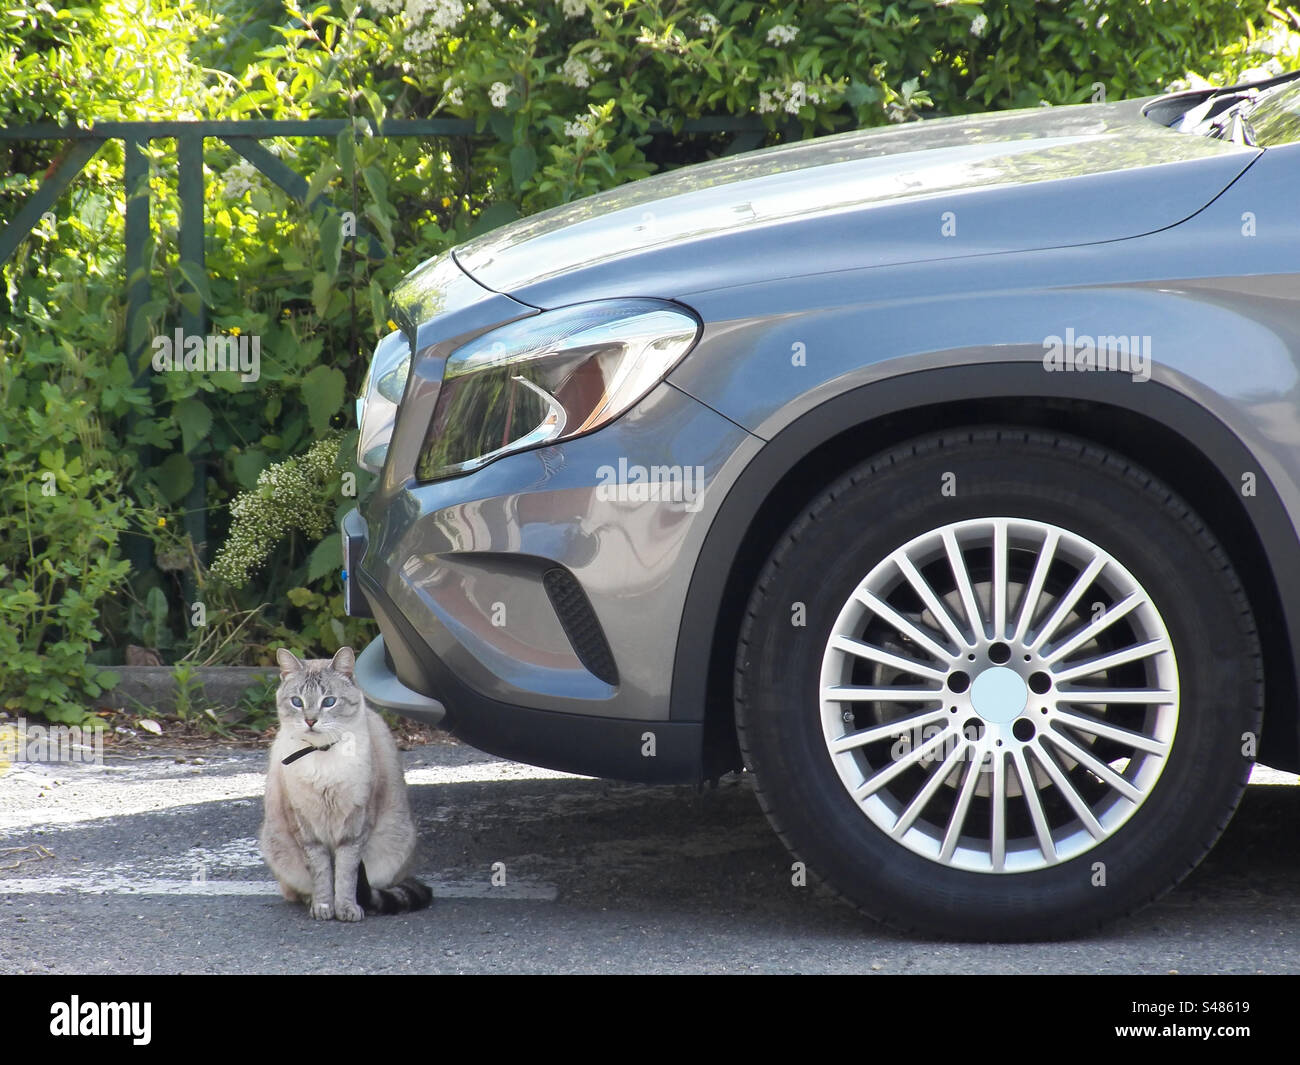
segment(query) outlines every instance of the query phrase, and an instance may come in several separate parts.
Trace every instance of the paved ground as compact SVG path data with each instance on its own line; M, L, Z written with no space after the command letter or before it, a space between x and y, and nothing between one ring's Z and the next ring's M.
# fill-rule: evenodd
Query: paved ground
M368 919L361 924L317 923L279 897L256 850L265 757L260 752L208 751L200 764L157 755L94 766L16 764L0 780L0 867L0 886L0 972L119 973L180 972L1016 972L1201 973L1300 972L1300 791L1295 776L1258 772L1229 833L1201 869L1172 896L1096 938L1052 945L959 945L909 940L881 932L832 899L790 885L790 864L742 779L725 781L716 791L639 787L556 774L496 760L457 745L429 744L404 754L423 843L417 869L438 895L431 909L414 915ZM491 885L494 863L504 863L505 886Z

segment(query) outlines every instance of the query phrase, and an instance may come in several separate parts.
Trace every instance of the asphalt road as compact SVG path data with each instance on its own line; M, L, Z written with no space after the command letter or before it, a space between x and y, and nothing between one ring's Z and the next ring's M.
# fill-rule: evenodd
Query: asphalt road
M265 761L262 752L206 750L201 765L157 754L95 766L14 764L0 779L0 868L0 905L0 973L813 972L958 973L1300 973L1300 789L1293 775L1258 773L1227 835L1202 867L1165 900L1093 938L1055 944L979 945L918 941L885 933L815 889L791 886L789 858L771 832L743 778L726 780L714 791L643 787L568 776L503 762L456 745L430 744L404 754L422 840L417 872L435 887L435 903L426 912L353 924L311 921L303 908L281 900L256 849Z

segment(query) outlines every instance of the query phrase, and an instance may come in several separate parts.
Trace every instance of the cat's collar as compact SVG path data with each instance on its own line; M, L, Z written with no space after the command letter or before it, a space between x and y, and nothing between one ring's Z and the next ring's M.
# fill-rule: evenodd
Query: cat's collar
M310 744L288 756L282 759L282 765L288 765L315 751L327 751L333 746L333 742L319 747Z

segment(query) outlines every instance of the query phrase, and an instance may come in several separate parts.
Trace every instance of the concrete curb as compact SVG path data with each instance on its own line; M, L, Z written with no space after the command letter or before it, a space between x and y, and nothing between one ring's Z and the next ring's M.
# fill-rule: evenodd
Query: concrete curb
M162 714L175 714L178 694L175 674L172 667L148 666L107 666L120 677L119 683L102 697L103 704L118 710L137 711L144 709ZM229 712L237 708L245 692L262 679L275 680L279 676L276 667L203 667L196 670L194 684L190 694L192 709L202 710L209 707ZM274 705L269 699L267 709Z

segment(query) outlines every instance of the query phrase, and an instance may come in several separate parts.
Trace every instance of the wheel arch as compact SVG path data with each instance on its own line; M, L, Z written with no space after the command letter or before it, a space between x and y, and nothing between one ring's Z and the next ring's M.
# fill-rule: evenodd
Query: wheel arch
M704 721L704 770L709 777L739 766L732 697L733 663L741 616L754 580L777 539L804 503L853 464L880 450L932 431L977 425L1003 425L1065 432L1123 453L1165 481L1195 508L1227 550L1251 600L1264 649L1266 709L1260 760L1279 768L1300 771L1300 722L1295 664L1300 660L1300 545L1282 499L1250 450L1220 419L1192 400L1161 384L1111 381L1110 375L1044 375L1039 365L992 363L921 371L853 389L803 414L770 440L735 480L710 526L694 568L678 632L669 719ZM1244 472L1256 474L1256 494L1247 501L1235 487Z

